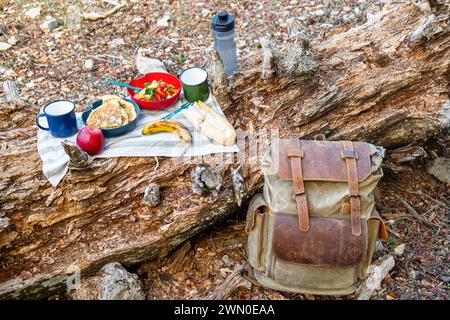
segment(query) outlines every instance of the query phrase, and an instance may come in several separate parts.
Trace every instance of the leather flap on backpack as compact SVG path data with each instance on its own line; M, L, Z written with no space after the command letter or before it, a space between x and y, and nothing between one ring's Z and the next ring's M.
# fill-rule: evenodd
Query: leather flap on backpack
M300 146L302 154L303 181L321 181L344 182L348 181L346 162L343 158L345 155L342 141L327 141L305 140L300 140ZM278 166L277 173L281 180L293 180L291 166L291 162L288 154L297 148L297 144L296 140L290 139L281 139L277 141L278 143ZM363 142L353 142L354 151L356 151L358 180L360 182L366 179L371 173L371 163L369 151L367 143ZM272 157L276 157L275 153L277 148L272 148Z
M307 232L300 232L298 226L298 217L294 215L281 213L273 213L273 226L272 249L274 255L281 260L288 262L318 266L335 267L353 267L359 265L363 260L365 256L367 248L367 223L361 223L361 236L352 236L350 219L310 218L310 230Z

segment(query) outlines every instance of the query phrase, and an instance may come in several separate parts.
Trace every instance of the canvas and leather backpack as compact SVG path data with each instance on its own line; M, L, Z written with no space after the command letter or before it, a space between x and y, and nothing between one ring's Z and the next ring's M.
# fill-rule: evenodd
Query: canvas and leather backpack
M262 171L264 175L264 192L253 197L248 207L246 230L248 234L248 259L256 278L260 284L277 290L310 294L337 295L345 295L353 293L356 289L358 280L364 277L370 264L378 236L386 239L386 232L383 222L375 209L373 192L382 176L381 163L385 150L365 142L304 140L294 139L279 139L274 141L262 159Z

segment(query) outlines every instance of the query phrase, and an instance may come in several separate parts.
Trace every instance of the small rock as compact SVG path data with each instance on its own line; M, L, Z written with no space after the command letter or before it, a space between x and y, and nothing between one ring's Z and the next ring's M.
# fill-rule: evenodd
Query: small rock
M323 9L319 9L314 11L313 10L312 15L313 15L318 17L323 16L325 15L325 11Z
M5 229L10 225L10 219L8 217L0 215L0 232Z
M101 285L100 300L144 300L145 296L142 288L142 284L137 275L130 273L122 267L120 263L115 262L105 265L101 270Z
M222 185L222 177L220 172L217 168L207 167L201 174L201 180L211 192L215 195L217 195L217 193L220 189Z
M64 31L61 31L53 33L53 37L56 39L61 39L59 38L63 37L64 33Z
M447 282L445 283L449 283L450 281L450 276L448 275L441 275L440 277L442 281Z
M25 15L33 19L34 19L39 16L42 8L40 7L42 6L38 6L30 9L25 12Z
M113 48L116 48L124 45L125 43L123 38L117 38L113 39L111 43L110 42L110 46Z
M58 20L50 16L46 18L46 19L40 26L41 30L45 31L46 32L51 32L57 28L58 28L59 25Z
M366 15L366 19L368 23L373 23L377 21L378 19L375 17L377 16L369 12L367 12Z
M79 285L70 288L68 292L72 299L79 300L145 300L145 295L142 287L142 283L136 274L129 273L120 263L114 262L106 265L94 276L82 279Z
M140 16L136 16L138 17L134 17L132 20L133 23L139 23L145 20L144 19L144 18Z
M9 44L14 45L17 43L17 38L15 36L11 36L7 41Z
M343 9L345 12L349 12L353 9L352 8L348 6L344 6Z
M322 29L326 29L328 30L333 28L334 26L332 24L326 23L324 23L320 25L321 30Z
M384 251L384 247L381 241L379 240L377 240L375 244L375 250L376 252L380 252Z
M7 69L4 73L4 75L8 78L13 78L17 76L17 73L12 69Z
M165 13L162 18L158 19L157 22L157 26L166 27L168 27L170 24L171 17L170 13Z
M203 10L202 8L201 14L204 18L205 17L209 15L210 15L211 12L212 11L206 8L204 8Z
M356 21L357 18L356 18L355 14L351 13L349 14L347 14L342 17L342 21L345 23L348 23Z
M335 17L339 14L339 11L335 10L333 10L330 12L330 16Z
M410 271L408 275L410 279L414 280L415 278L416 280L416 271L412 270L413 271Z
M22 271L20 275L21 280L24 281L29 279L33 277L32 273L31 273L28 271Z
M224 255L221 259L221 262L222 260L224 266L226 267L230 267L233 263L229 256L228 255Z
M441 181L446 183L450 183L450 158L437 157L428 167L428 172L434 176Z
M0 51L5 51L9 49L10 47L11 49L11 44L10 44L6 42L0 42Z
M145 188L144 193L144 203L145 203L152 207L157 206L161 201L161 197L160 192L159 185L155 183L151 183Z
M236 42L236 44L238 48L242 48L245 47L246 43L244 40L240 39L239 38Z
M87 70L92 70L94 66L94 61L91 59L86 59L84 62L84 69Z
M394 254L397 256L402 256L405 248L405 244L401 244L394 249Z

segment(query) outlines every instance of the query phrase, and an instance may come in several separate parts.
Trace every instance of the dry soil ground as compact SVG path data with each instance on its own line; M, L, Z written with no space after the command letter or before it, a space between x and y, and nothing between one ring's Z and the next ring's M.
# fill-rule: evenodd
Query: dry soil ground
M276 1L272 0L254 1L200 1L129 1L125 7L108 18L97 21L82 21L79 28L64 24L70 5L77 4L81 12L102 11L112 7L112 1L70 1L56 0L50 1L0 0L0 42L9 43L10 48L0 52L0 81L12 80L16 82L22 97L37 112L46 102L55 98L64 98L76 101L78 110L82 110L97 96L107 93L120 93L119 89L106 85L104 78L110 77L120 81L127 81L137 75L134 59L138 50L143 47L149 56L161 59L173 74L190 66L202 66L205 62L205 52L214 43L209 29L211 16L218 11L225 10L233 14L236 20L236 39L239 56L242 57L259 45L257 39L264 34L280 40L286 30L286 18L300 19L308 36L321 39L346 30L356 24L364 23L369 15L379 11L385 1L362 0L358 1ZM405 166L407 170L400 174L387 173L380 186L381 196L377 205L388 226L389 240L380 244L375 258L390 252L399 245L405 244L404 254L396 258L396 266L382 284L382 288L375 294L374 299L448 299L449 280L447 219L450 205L447 186L428 174L422 162ZM149 299L172 298L202 298L222 281L238 265L246 260L246 238L243 232L244 215L242 211L192 241L179 263L171 263L171 258L138 266L135 270L144 280ZM318 297L288 294L253 286L252 290L239 290L231 297L248 299L337 299L333 297ZM431 226L426 227L406 211L397 198L406 199L426 220ZM57 18L60 27L50 32L41 30L40 26L47 16ZM39 16L32 18L25 15L25 11L38 6L42 8ZM158 22L166 14L168 26ZM0 91L0 104L6 96ZM73 12L68 16L77 21Z

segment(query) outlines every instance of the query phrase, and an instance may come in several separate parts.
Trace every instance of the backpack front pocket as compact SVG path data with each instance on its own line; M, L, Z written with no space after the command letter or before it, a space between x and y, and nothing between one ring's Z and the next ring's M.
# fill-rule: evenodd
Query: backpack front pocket
M264 267L265 244L268 215L270 211L262 195L263 194L257 194L252 198L247 212L246 231L248 234L248 259L251 266L258 270L263 271Z
M274 256L283 261L308 265L332 267L356 267L366 258L367 244L367 223L361 222L361 235L355 237L352 232L350 219L340 219L322 218L310 217L310 230L306 232L300 231L298 227L298 218L296 215L280 213L273 213L273 222L272 251Z

